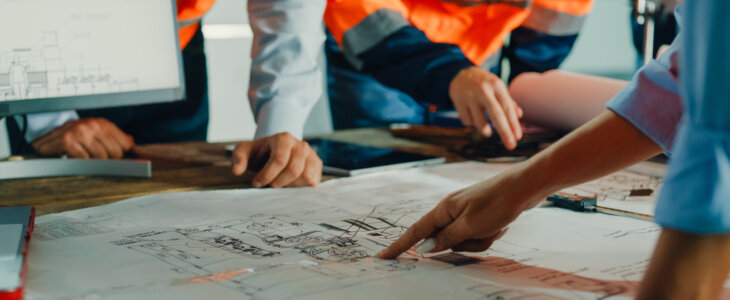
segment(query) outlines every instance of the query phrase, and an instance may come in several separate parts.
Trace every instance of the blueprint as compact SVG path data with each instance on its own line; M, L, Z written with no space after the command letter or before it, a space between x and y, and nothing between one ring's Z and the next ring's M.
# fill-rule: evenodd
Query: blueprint
M423 256L408 252L395 261L373 257L449 193L495 175L511 165L469 162L415 169L399 170L328 181L315 188L210 191L163 194L135 198L107 205L39 217L31 243L26 299L333 299L450 298L481 299L629 299L636 291L659 233L659 228L651 222L601 214L580 213L549 207L534 208L522 214L490 249L481 253L440 253ZM604 188L607 196L625 192ZM584 189L594 189L597 182Z
M562 190L565 192L586 196L596 196L599 206L647 215L653 216L657 198L662 182L662 178L657 176L642 175L626 171L620 171L580 185Z

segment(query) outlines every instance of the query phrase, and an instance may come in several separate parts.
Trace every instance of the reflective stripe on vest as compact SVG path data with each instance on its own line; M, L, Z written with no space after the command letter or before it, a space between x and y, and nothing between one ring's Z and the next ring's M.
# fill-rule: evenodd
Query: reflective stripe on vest
M484 4L505 4L510 5L521 8L525 8L529 7L531 0L443 0L444 2L448 2L456 4L460 6L466 7L479 5Z
M544 33L548 34L561 36L578 34L593 3L593 0L574 1L576 0L535 0L530 10L530 14L524 22L522 26Z
M558 35L577 34L582 25L585 17L592 7L594 0L362 0L358 1L346 0L328 0L325 21L329 30L340 45L346 57L352 60L358 55L372 47L402 27L411 25L423 31L432 42L458 45L468 59L477 65L493 66L495 61L488 62L489 58L498 55L505 39L511 31L521 26L549 34Z
M203 19L201 18L193 18L195 19L183 20L178 20L178 28L181 28L189 26L197 23L201 21Z
M496 53L490 55L480 66L480 68L485 69L483 70L491 71L491 69L495 67L502 61L500 60L502 52L500 48Z
M360 54L373 46L401 28L409 25L409 23L399 12L386 8L382 8L370 14L356 25L345 32L342 38L342 42L343 52L351 56L356 56Z

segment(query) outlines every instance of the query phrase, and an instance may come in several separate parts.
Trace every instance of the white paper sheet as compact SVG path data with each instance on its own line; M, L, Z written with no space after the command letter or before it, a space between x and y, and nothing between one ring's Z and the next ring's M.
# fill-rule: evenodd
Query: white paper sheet
M533 299L593 299L606 296L625 298L634 295L660 230L653 223L608 215L580 213L554 208L536 208L526 212L513 223L505 236L484 253L472 254L449 253L429 258L405 254L396 261L382 260L372 257L450 192L495 175L510 166L469 162L417 169L399 170L325 182L317 188L213 191L164 194L131 199L103 206L38 217L31 247L26 299L341 299L442 298Z
M653 216L656 205L657 197L662 184L662 177L643 175L627 171L620 171L580 185L562 190L564 192L586 196L596 195L598 201L597 205L600 206L630 212ZM632 195L632 191L638 190L650 191L649 195L642 196L638 195Z

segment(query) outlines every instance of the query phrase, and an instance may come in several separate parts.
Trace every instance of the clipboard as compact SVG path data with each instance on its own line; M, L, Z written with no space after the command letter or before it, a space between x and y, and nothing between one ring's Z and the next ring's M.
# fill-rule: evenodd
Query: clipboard
M18 300L23 299L23 294L27 272L27 264L28 248L31 235L34 228L35 214L35 207L20 207L22 206L10 207L0 207L0 239L4 240L0 248L0 300Z

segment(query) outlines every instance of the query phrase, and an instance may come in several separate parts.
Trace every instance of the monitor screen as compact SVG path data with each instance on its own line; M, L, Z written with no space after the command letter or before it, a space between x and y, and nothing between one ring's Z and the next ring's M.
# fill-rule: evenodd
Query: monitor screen
M130 105L179 100L184 98L184 87L180 49L177 35L176 0L0 0L0 116L5 116L37 112Z

